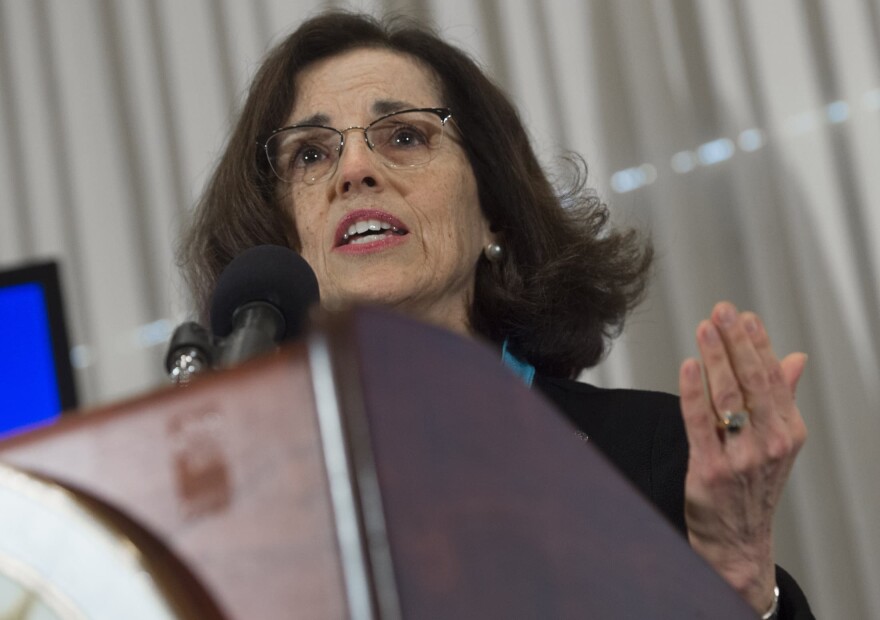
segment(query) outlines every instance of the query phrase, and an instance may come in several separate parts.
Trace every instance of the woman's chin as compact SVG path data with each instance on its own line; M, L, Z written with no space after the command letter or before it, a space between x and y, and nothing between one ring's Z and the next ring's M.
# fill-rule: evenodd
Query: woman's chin
M473 336L468 317L468 305L463 299L456 302L427 304L410 296L398 294L396 295L389 291L378 292L372 291L368 294L329 299L322 299L321 305L324 310L335 312L339 312L351 309L358 306L377 306L387 308L395 312L428 324L437 326L465 336Z
M359 305L394 307L405 306L407 297L394 289L386 287L369 287L371 288L350 291L340 295L321 296L321 305L325 310L334 311L343 311Z

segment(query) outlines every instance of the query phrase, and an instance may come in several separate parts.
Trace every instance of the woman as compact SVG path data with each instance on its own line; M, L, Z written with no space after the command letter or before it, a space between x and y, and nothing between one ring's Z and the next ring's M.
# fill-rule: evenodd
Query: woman
M331 12L308 21L270 53L258 73L230 142L198 207L180 254L203 317L218 274L231 259L250 246L271 242L298 250L317 273L323 306L336 309L355 302L381 303L457 332L493 341L535 386L551 398L688 537L691 544L763 617L812 617L801 591L786 573L774 569L771 520L785 480L806 432L792 396L806 358L798 353L778 362L758 317L721 302L696 332L711 395L705 397L699 361L685 360L680 373L681 402L669 395L592 388L570 380L582 369L596 364L644 289L652 251L634 232L610 229L606 207L577 180L561 198L541 170L514 107L467 56L418 26L385 26L363 16Z

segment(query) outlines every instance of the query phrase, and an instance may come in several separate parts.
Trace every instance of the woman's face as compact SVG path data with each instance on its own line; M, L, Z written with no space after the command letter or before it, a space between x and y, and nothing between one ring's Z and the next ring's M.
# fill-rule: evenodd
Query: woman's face
M464 333L468 332L468 311L472 300L476 265L483 247L493 239L480 209L475 178L452 122L445 127L443 140L428 164L413 168L390 168L366 145L362 131L345 131L345 145L334 174L314 184L292 183L287 199L300 241L300 252L315 271L320 285L322 306L334 309L359 301L394 306L414 316ZM297 97L287 123L291 126L322 115L321 124L343 130L350 127L364 127L383 114L404 109L441 107L440 90L432 72L408 56L386 50L357 49L321 61L300 72L296 85ZM383 226L384 233L374 235L354 235L346 239L345 233L371 220ZM398 230L384 230L386 224Z

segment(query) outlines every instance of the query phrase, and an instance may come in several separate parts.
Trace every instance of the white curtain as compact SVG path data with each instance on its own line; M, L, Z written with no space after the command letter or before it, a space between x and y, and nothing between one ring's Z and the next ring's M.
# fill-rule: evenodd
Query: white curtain
M812 434L794 472L778 520L778 556L806 588L818 617L880 618L880 499L875 441L880 435L880 172L880 0L403 0L359 3L267 0L0 0L0 268L48 256L61 262L81 398L87 405L122 398L162 384L161 361L169 328L187 316L187 302L172 265L173 243L222 146L249 79L265 49L307 16L327 6L407 12L434 23L449 39L473 53L517 101L547 166L566 150L581 152L590 164L592 180L620 222L651 230L658 254L654 287L605 363L585 375L596 384L675 390L679 360L695 353L692 331L719 298L756 310L766 321L779 353L802 349L811 356L798 398Z

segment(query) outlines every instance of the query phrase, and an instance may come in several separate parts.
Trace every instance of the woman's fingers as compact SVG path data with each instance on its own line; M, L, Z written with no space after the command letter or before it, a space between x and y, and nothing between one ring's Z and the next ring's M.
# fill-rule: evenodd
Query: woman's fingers
M781 360L781 364L786 384L793 395L796 393L797 386L805 368L808 357L805 353L797 352L788 355Z
M717 365L717 370L712 370L713 361L705 357L710 390L719 415L730 409L720 401L725 398L734 401L738 409L748 412L750 424L758 431L772 423L773 401L769 384L766 352L757 349L754 338L760 327L753 313L739 313L730 302L721 302L714 307L710 321L718 330L722 343L715 355L724 359L726 363ZM738 398L730 398L729 393L736 393Z
M679 390L681 401L681 409L683 414L691 459L705 463L719 458L722 451L722 445L718 435L718 422L714 410L706 397L704 388L700 362L695 359L687 359L681 365L679 377Z
M769 337L760 318L752 313L742 313L743 320L754 326L750 333L755 349L763 361L768 383L768 392L772 409L770 416L766 420L766 431L762 436L769 457L774 460L787 458L790 454L796 454L806 438L806 429L794 400L794 393L806 362L806 355L799 353L792 354L780 361L773 350Z
M740 411L744 405L743 395L738 382L726 347L720 331L713 322L706 320L699 325L697 331L697 340L701 356L704 362L711 404L718 413L722 414L727 411Z
M703 378L698 360L686 360L682 365L679 377L683 411L691 449L702 460L709 462L723 451L733 472L745 472L768 459L774 462L795 455L806 438L806 430L794 400L794 391L804 369L806 355L799 353L792 354L780 361L773 350L769 337L760 318L752 312L739 313L730 302L721 302L714 307L710 320L703 320L697 328L697 340L703 362L707 387L703 387ZM727 414L743 411L749 419L741 429L732 428L724 432L720 423Z

